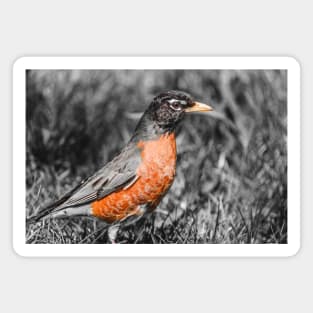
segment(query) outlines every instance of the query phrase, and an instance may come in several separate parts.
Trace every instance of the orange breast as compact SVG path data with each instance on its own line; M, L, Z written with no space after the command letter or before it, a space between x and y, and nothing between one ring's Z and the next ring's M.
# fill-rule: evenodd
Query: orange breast
M140 205L148 204L150 209L154 209L157 205L163 196L169 189L174 179L176 166L176 143L174 133L162 135L159 139L148 141L139 141L138 146L141 150L141 164L137 170L137 176L139 177L135 183L128 188L117 191L98 201L92 202L92 210L94 215L109 222L113 222L124 218L129 215L136 214L140 214Z

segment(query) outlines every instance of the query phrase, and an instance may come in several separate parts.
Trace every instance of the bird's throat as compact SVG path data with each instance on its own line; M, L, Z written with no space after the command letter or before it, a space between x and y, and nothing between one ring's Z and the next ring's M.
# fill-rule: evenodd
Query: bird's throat
M175 128L176 125L160 125L154 121L152 121L148 118L144 115L141 120L139 122L136 128L133 136L131 140L133 142L145 141L150 140L156 140L162 137L163 136L168 136L172 134L173 134L175 138L174 132Z

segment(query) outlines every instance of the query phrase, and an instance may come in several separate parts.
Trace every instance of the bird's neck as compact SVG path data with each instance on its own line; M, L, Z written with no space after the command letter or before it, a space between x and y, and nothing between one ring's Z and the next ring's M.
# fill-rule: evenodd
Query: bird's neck
M175 138L175 127L174 125L168 126L163 125L159 125L154 121L151 119L149 115L143 115L137 125L133 136L131 139L132 142L138 142L142 140L153 140L159 138L160 136L168 134L168 135L173 134Z

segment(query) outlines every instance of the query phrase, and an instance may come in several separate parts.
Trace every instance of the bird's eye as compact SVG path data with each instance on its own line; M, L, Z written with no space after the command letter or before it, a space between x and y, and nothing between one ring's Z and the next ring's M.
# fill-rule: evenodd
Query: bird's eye
M179 102L175 102L170 104L170 108L174 109L172 110L178 111L182 110L182 107L181 107Z

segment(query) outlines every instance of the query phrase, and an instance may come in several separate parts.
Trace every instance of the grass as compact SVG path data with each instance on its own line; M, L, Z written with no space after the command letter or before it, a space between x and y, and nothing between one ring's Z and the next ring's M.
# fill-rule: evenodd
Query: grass
M193 95L195 99L212 105L216 110L214 114L188 116L179 128L177 137L178 153L177 175L174 184L155 212L136 224L120 230L118 242L128 243L287 243L287 77L285 71L177 71L27 71L27 98L26 213L27 217L37 213L46 204L56 199L113 157L128 141L139 117L153 96L164 90L173 89L185 90ZM103 222L89 218L75 218L64 220L52 220L26 226L26 243L108 243L106 227Z

